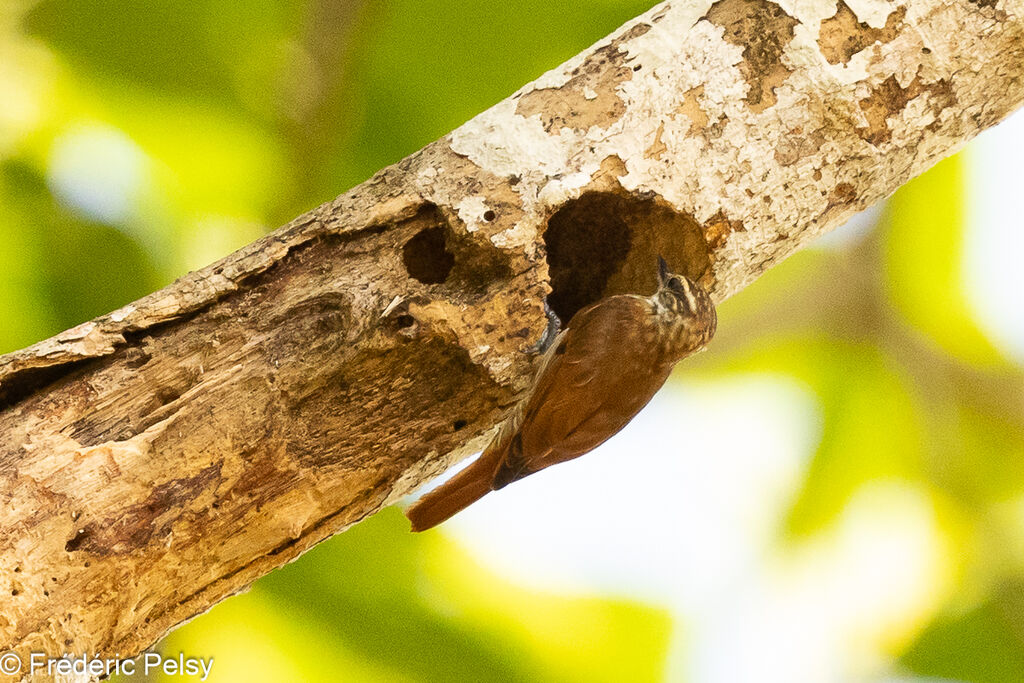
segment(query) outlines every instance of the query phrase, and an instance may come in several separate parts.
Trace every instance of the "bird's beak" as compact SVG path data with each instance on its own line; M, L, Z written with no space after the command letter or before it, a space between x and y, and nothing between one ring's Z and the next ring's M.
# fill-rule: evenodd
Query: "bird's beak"
M659 255L658 260L658 277L659 287L664 287L666 284L670 276L669 266L663 257Z

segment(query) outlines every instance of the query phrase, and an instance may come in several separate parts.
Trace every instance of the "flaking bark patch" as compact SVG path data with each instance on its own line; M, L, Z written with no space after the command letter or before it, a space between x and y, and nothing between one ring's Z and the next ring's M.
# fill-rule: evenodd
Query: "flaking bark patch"
M971 3L984 10L992 11L993 14L998 17L1005 18L1005 12L1001 12L997 10L998 0L967 0Z
M700 85L687 91L683 96L681 104L677 108L678 112L688 117L692 124L692 130L699 131L707 127L709 120L708 116L701 106L700 101L704 92L704 86Z
M647 33L652 27L648 24L638 24L608 45L599 49L572 72L570 80L561 87L537 89L521 96L516 109L517 114L525 117L539 115L546 131L556 134L562 127L577 130L586 130L593 126L606 128L621 118L626 110L626 105L616 91L618 85L631 79L638 66L629 66L625 63L626 53L620 48L624 42Z
M829 208L832 208L852 203L856 200L857 196L856 189L851 183L838 183L831 193L829 199Z
M904 109L908 101L907 90L901 87L892 75L872 91L869 97L860 101L859 105L868 120L868 127L861 135L867 141L876 146L888 141L891 137L891 131L887 122L889 117L897 114Z
M662 139L665 129L664 121L662 122L656 132L654 140L644 153L644 156L649 159L660 159L661 157L668 149Z
M723 213L720 212L706 222L703 228L703 232L709 248L713 251L720 248L724 245L727 238L732 234L738 232L745 232L746 229L742 221L736 220L731 220L725 217Z
M890 14L883 28L872 28L867 24L858 20L856 14L843 0L839 0L835 15L821 22L818 43L822 53L831 64L848 63L854 55L878 42L887 43L894 39L902 27L902 22L907 10L902 6Z
M777 103L774 89L782 84L793 71L782 62L783 52L794 36L794 30L799 22L788 14L778 5L767 0L718 0L703 18L725 29L725 39L731 43L743 47L743 61L738 65L749 87L745 101L753 112L761 112Z
M903 111L909 102L919 96L926 94L930 96L932 113L937 117L941 111L955 102L955 96L950 87L948 81L942 80L926 85L918 75L906 88L900 86L894 76L890 76L873 89L870 96L860 101L859 105L868 120L868 127L858 129L861 137L876 147L890 140L892 135L889 119Z
M789 130L788 134L779 142L774 152L774 160L784 167L790 166L801 160L817 154L826 141L826 134L820 129L813 129L808 132L800 125ZM820 179L820 171L815 179Z
M94 521L79 520L84 524L65 545L67 552L81 552L99 556L142 551L152 542L162 546L182 509L194 509L194 500L204 492L210 493L210 499L219 479L220 465L210 465L191 477L182 477L154 486L145 500L121 509L112 510L106 518Z

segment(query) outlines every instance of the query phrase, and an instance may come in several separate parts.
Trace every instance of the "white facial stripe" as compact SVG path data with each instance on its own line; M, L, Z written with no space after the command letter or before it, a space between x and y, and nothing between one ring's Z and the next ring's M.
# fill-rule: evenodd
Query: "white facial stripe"
M679 277L679 281L681 282L687 302L688 307L691 312L695 312L697 308L696 300L693 293L688 279L684 277Z

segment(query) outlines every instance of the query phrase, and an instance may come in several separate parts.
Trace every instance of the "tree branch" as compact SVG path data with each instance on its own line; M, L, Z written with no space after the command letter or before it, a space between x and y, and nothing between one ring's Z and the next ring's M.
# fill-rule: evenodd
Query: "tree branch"
M1020 0L912 0L896 7L874 0L838 4L723 0L660 4L613 35L446 136L342 196L230 256L124 308L0 360L0 589L10 593L0 617L0 650L137 654L174 627L321 541L404 495L479 447L529 382L535 358L529 350L545 330L544 298L565 321L581 306L613 292L653 290L655 254L707 285L720 302L814 238L885 196L1021 105L1024 95L1024 3Z

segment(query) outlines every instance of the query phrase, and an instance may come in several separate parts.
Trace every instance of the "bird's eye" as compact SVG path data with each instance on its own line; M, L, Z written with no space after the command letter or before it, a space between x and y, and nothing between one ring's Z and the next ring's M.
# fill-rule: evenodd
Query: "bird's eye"
M676 290L681 290L683 289L681 281L678 278L674 277L668 281L668 288Z

